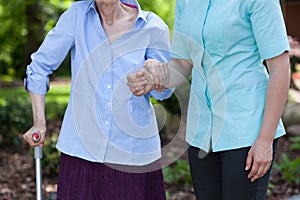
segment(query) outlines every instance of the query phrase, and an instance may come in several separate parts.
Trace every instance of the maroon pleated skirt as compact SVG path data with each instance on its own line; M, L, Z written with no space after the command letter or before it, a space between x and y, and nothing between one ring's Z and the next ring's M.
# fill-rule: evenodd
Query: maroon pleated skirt
M58 177L58 183L57 200L166 200L162 170L158 169L154 171L145 172L144 168L125 166L124 167L128 169L141 169L140 173L128 172L121 171L113 165L111 167L106 164L90 162L76 157L74 157L61 153ZM114 165L119 167L122 165Z

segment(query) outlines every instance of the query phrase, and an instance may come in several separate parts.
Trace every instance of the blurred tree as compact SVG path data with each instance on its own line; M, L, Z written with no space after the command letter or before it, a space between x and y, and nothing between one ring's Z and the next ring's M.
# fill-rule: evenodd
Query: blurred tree
M26 1L25 8L25 14L26 18L25 25L27 32L25 40L26 42L24 50L24 62L20 68L19 72L23 71L22 72L22 75L23 74L25 70L25 66L29 64L31 60L30 56L39 46L43 38L44 32L44 25L45 25L43 12L42 5L42 0L29 0L31 1Z
M25 67L30 61L30 54L37 50L45 35L55 24L60 14L70 6L73 1L69 0L12 0L8 1L4 0L0 0L0 22L1 26L0 33L0 75L7 74L12 76L16 76L20 78L24 76Z
M138 0L143 10L147 10L152 11L158 15L166 22L170 29L174 28L173 27L174 15L175 1L177 0Z
M0 33L0 74L6 74L9 70L11 74L15 73L15 66L20 66L23 62L23 56L22 52L24 48L26 31L25 24L25 13L24 15L26 5L25 1L19 0L10 1L0 0L0 22L1 26Z
M22 78L25 74L25 68L28 63L30 63L30 56L32 52L36 51L48 31L54 26L62 12L66 10L75 0L9 0L11 1L4 0L0 0L0 22L1 26L0 33L0 79L4 77L3 75L8 75L12 77ZM144 10L149 10L157 13L172 29L173 19L173 13L175 2L175 0L138 0ZM64 64L68 64L67 60Z

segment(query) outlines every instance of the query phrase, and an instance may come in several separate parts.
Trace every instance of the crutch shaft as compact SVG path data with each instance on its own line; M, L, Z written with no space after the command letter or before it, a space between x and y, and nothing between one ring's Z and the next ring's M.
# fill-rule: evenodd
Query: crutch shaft
M42 200L42 181L41 164L42 152L42 148L39 146L35 147L34 148L34 156L35 160L36 176L36 200Z

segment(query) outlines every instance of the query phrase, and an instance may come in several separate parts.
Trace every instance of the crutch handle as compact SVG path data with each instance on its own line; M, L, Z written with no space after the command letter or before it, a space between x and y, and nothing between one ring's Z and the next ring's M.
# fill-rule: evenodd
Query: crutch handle
M41 135L40 132L37 131L37 132L32 133L31 138L33 141L34 142L36 143L37 142L41 139Z
M34 158L37 159L41 159L42 157L42 148L38 146L34 147ZM39 133L38 131L33 133L32 132L31 138L35 143L39 141L40 141L41 137L40 131Z

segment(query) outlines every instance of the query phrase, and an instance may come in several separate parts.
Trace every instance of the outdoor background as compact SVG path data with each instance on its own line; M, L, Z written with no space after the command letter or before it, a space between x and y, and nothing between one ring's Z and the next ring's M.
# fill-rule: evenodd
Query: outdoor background
M26 67L30 62L30 56L32 52L36 51L46 34L55 24L60 14L70 6L74 1L68 0L0 0L0 200L16 199L27 200L35 198L35 171L32 151L21 138L22 134L32 125L32 118L31 107L28 94L24 90L22 85ZM283 117L288 134L280 140L268 191L268 200L275 200L284 199L300 194L300 91L300 46L296 38L290 37L290 42L292 49L290 54L292 74L290 94ZM69 79L70 75L70 60L68 56L60 67L51 77L51 86L47 98L46 114L48 122L47 126L48 130L46 143L43 149L44 156L43 161L43 196L48 199L55 199L56 181L59 153L55 147L64 111L68 102L70 85ZM168 200L194 200L186 152L177 161L163 169ZM181 117L185 110L181 108L174 94L170 99L163 102L157 102L153 100L154 105L160 103L166 110L167 120L161 132L162 146L167 145L178 131L184 139L184 130L178 130L180 121L184 121ZM175 0L138 0L144 10L151 10L158 14L172 29L173 25ZM162 111L158 108L157 113Z

